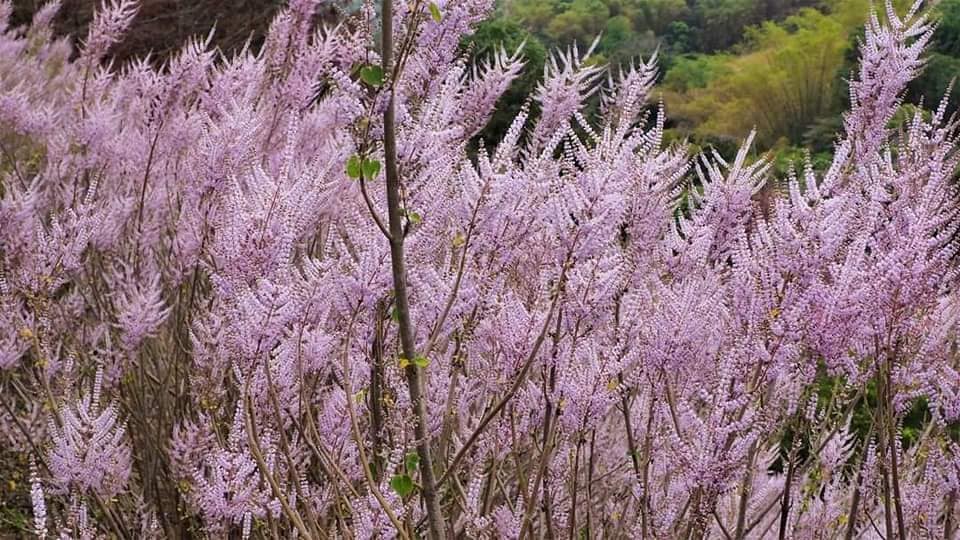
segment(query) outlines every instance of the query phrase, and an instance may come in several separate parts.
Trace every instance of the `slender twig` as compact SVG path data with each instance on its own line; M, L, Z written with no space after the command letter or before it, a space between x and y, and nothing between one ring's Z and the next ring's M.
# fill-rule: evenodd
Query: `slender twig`
M952 540L955 536L955 530L953 524L953 515L957 500L957 489L952 489L949 494L945 505L944 516L944 536L945 540Z
M888 367L884 370L885 402L886 417L888 436L888 442L891 464L891 476L894 506L896 514L898 536L899 540L907 540L902 504L899 475L897 440L897 433L894 418L894 414L890 360L888 356Z
M555 360L550 364L549 376L545 374L542 377L543 391L546 401L546 408L543 423L543 440L539 463L533 485L529 502L525 511L520 533L520 540L524 539L528 530L532 531L532 518L534 513L535 503L538 499L537 495L543 484L543 507L548 537L552 537L552 522L549 483L544 483L544 478L547 476L554 446L554 438L556 430L556 422L554 416L558 411L550 396L555 392L556 376L556 365L555 361L560 337L560 331L562 320L562 311L557 317L555 329L553 333L553 350L550 356Z
M441 486L451 473L455 471L459 463L486 428L489 423L499 414L520 388L525 380L526 376L544 341L555 310L561 295L558 290L554 295L548 314L544 321L541 331L536 340L513 384L507 392L489 411L481 420L478 425L440 477L437 484ZM561 274L561 282L565 279L566 269Z
M7 158L11 163L13 169L22 189L25 190L27 189L27 184L20 170L19 170L17 161L14 155L8 151L0 140L0 150Z
M366 188L366 183L364 178L362 175L359 181L362 195L362 196L375 223L385 237L388 241L392 240L392 236L381 219L375 208Z
M711 511L715 520L724 536L728 540L733 540L733 538L723 523L720 517L717 513L715 509Z
M438 336L455 301L459 291L466 265L468 251L475 227L479 209L483 200L488 184L485 184L481 191L481 194L473 210L466 234L458 263L458 268L453 287L452 287L440 316L438 318L430 334L425 350L424 355L429 357L436 343Z
M845 534L845 540L852 540L856 531L857 517L861 493L860 489L861 485L861 475L859 470L855 480L854 490L852 497L850 509L848 513L848 522Z
M573 463L571 488L572 498L572 503L569 511L568 522L568 536L570 540L574 540L577 523L576 519L578 504L579 481L580 456L583 442L582 437L578 437ZM587 505L589 508L589 499Z
M587 511L587 519L585 535L587 538L591 538L591 532L593 524L593 519L592 515L593 507L592 503L594 494L593 490L595 483L594 473L596 468L596 429L592 429L591 432L590 449L589 447L590 455L588 460L587 483L587 494L588 498Z
M140 191L136 222L137 226L136 232L137 234L134 254L136 263L135 268L139 269L140 256L139 256L142 231L142 226L143 212L145 204L146 191L150 174L152 167L156 148L164 123L164 118L161 118L155 134L149 149Z
M377 481L381 481L383 470L383 447L384 413L383 400L384 368L384 323L383 316L385 308L382 300L375 311L375 323L373 342L371 346L371 359L369 393L369 402L371 422L370 430L372 445L374 477Z
M400 203L400 178L398 168L395 111L395 96L397 76L387 82L390 86L387 105L383 118L383 142L391 255L392 276L401 345L404 355L411 361L405 370L410 401L414 416L414 431L420 463L419 467L421 488L420 492L426 511L431 540L442 540L446 537L445 526L436 489L436 483L428 430L428 413L421 368L413 361L417 355L407 291L402 214ZM381 45L383 72L390 73L393 66L393 0L383 0L381 14L382 18Z
M367 459L362 438L352 400L354 399L352 389L348 358L346 353L349 349L349 330L344 347L341 366L343 372L343 383L346 394L346 404L350 420L351 427L362 469L370 490L401 537L410 540L405 528L392 510L380 491Z
M778 539L785 540L788 526L788 519L791 506L791 495L793 479L795 474L796 460L796 451L798 444L794 441L788 455L788 467L786 472L785 485L782 496L779 530Z
M286 459L287 464L291 471L296 471L296 465L290 449L290 445L286 431L283 428L283 418L271 371L269 362L263 362L263 370L267 379L268 396L275 414L279 429L279 438L282 453ZM307 522L312 525L317 523L316 517L310 504L303 505L307 515ZM300 483L294 479L293 484L296 494L299 500L307 500L300 487ZM323 537L327 536L321 531L315 531Z
M254 427L252 406L249 393L250 382L248 379L244 393L244 418L247 434L248 444L262 476L267 482L271 489L273 495L280 503L283 511L304 538L313 538L299 515L290 505L285 494L277 482L264 459L256 432Z
M741 540L746 537L744 531L746 524L746 516L753 479L753 475L754 469L753 464L758 442L754 441L749 450L746 468L740 494L734 538L737 540Z

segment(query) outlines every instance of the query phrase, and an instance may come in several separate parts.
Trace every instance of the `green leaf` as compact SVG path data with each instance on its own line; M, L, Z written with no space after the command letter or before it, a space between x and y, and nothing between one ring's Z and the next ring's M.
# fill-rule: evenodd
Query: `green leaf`
M405 469L407 470L408 474L412 474L417 468L419 464L419 455L415 452L410 452L405 455L404 464L405 462Z
M375 160L364 159L362 165L362 170L364 178L371 180L375 179L381 169L381 165L379 161Z
M410 365L411 363L407 358L403 357L399 357L398 360L398 364L401 369L404 369Z
M409 221L414 225L421 223L422 219L421 215L417 212L407 211L406 215Z
M364 82L373 87L378 87L382 85L384 81L384 74L382 68L377 65L366 65L360 69L360 77Z
M346 173L350 178L354 179L358 179L362 176L362 171L361 160L359 156L353 154L348 160L346 166Z
M429 9L431 16L435 22L441 22L442 16L439 8L436 3L432 2L429 5Z
M421 368L426 368L429 364L429 360L425 357L420 354L413 359L413 363L417 366Z
M414 486L412 478L406 474L396 475L391 478L390 483L391 488L399 495L404 498L413 492Z
M395 309L391 309L390 315L390 319L394 322L400 323L399 322L399 314L397 310Z

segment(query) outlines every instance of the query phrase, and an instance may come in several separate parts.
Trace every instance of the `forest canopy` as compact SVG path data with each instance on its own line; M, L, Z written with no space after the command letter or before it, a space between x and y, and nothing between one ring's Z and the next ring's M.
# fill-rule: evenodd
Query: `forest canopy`
M695 145L730 151L755 128L758 150L775 150L778 170L803 155L800 147L813 149L813 163L826 163L841 125L841 113L849 104L847 83L870 6L865 0L561 0L503 0L492 19L483 23L470 39L475 60L503 45L509 51L523 43L528 68L512 87L483 137L491 140L504 131L542 75L539 69L548 50L577 45L584 49L597 39L592 61L598 64L627 65L657 53L661 67L659 95L669 112L668 137L688 140ZM939 19L925 68L908 89L907 100L934 108L960 71L960 0L943 0L931 13ZM901 12L907 8L904 2L895 3ZM954 88L953 103L960 97Z

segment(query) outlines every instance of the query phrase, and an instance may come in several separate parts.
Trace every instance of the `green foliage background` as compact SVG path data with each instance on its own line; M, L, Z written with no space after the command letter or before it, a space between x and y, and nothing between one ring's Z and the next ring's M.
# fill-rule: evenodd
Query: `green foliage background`
M483 24L468 45L474 59L489 55L501 44L510 52L523 43L527 66L523 77L514 84L482 139L490 142L501 135L542 76L541 66L551 50L563 49L576 42L582 50L599 37L592 61L623 65L658 52L661 72L658 97L667 105L669 139L690 141L695 149L713 147L728 155L753 129L757 129L757 153L772 151L777 172L785 173L790 165L805 159L808 149L814 167L826 166L847 105L847 80L856 62L856 49L870 5L868 0L501 0L495 18ZM939 22L924 72L910 87L906 102L919 103L926 109L936 108L954 77L960 75L960 0L942 0L932 12ZM958 88L951 89L952 107L960 98ZM907 1L894 2L901 14L907 7ZM903 113L894 123L907 118Z

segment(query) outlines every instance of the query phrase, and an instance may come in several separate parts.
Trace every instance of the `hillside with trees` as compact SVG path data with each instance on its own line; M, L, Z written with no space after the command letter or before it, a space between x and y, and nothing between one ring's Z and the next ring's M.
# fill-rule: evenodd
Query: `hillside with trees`
M469 40L476 59L502 45L510 50L524 43L529 68L504 97L504 102L485 135L501 134L542 75L539 70L547 51L577 44L583 50L597 39L592 62L624 66L657 53L660 67L658 96L669 110L668 138L689 140L698 148L717 148L728 154L756 127L758 150L773 150L778 169L783 173L790 162L802 162L807 148L816 166L826 165L842 123L841 114L849 103L847 82L856 59L856 50L870 6L867 0L784 1L742 0L502 0L493 19L482 24ZM935 107L955 76L960 75L960 0L943 0L932 11L938 22L925 67L909 87L906 101ZM953 88L954 103L960 99L960 89ZM897 119L910 118L909 106Z

